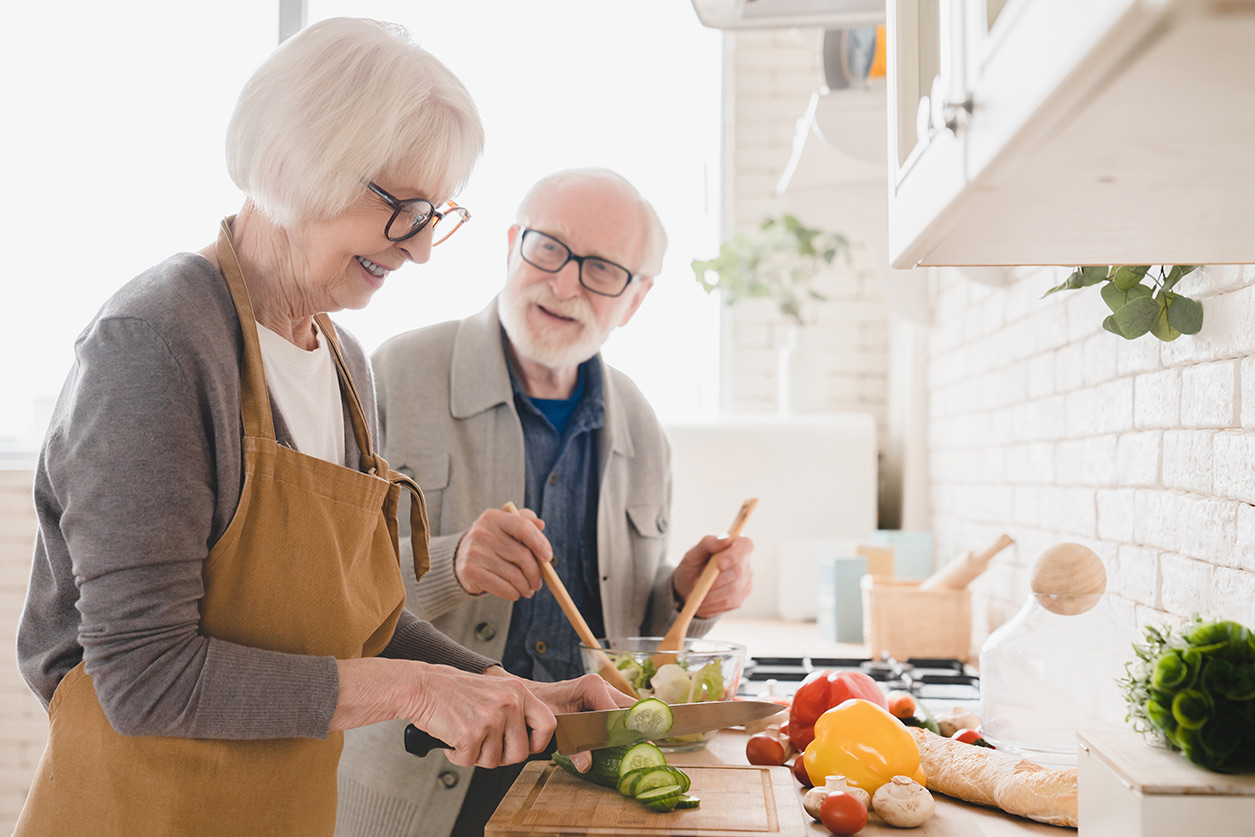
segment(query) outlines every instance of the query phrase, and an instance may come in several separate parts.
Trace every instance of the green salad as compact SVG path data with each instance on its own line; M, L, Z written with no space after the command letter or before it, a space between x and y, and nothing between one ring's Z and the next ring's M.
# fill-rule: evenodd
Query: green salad
M642 697L653 696L669 704L700 702L725 699L725 692L722 665L718 659L694 668L682 658L677 662L656 667L650 658L639 659L626 655L616 661L616 666Z
M1127 665L1128 677L1119 681L1129 708L1128 719L1138 731L1167 747L1181 751L1191 762L1214 772L1233 773L1255 771L1255 634L1237 622L1221 620L1205 622L1197 616L1182 627L1146 627L1146 643L1133 645L1136 658Z

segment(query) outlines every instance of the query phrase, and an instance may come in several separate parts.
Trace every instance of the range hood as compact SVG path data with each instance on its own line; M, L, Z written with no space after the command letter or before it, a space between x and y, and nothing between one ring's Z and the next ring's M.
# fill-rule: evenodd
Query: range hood
M816 27L833 28L883 23L885 18L885 0L690 0L702 25L711 28L724 30L737 29L798 27Z

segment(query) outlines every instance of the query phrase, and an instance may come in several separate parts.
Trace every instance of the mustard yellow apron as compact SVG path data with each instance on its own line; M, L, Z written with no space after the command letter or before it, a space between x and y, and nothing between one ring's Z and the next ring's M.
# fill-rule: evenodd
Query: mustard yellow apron
M397 512L402 486L414 492L411 508L416 574L428 569L426 512L417 484L393 470L373 451L363 411L328 318L320 314L317 321L332 350L343 383L362 460L361 472L297 452L276 442L252 307L232 245L228 218L222 223L217 245L220 267L232 294L244 340L241 392L244 481L238 509L205 561L200 631L207 636L275 651L346 659L378 655L392 636L405 600L397 540ZM342 746L342 732L322 740L295 738L248 741L119 735L104 716L89 675L81 662L59 684L50 703L50 736L15 835L330 835L334 831L337 765Z

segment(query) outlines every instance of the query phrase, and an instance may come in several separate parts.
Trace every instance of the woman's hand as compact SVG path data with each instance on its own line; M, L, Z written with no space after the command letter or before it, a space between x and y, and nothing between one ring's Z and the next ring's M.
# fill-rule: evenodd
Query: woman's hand
M453 748L445 753L450 762L462 766L494 767L520 762L546 747L555 730L554 712L527 688L532 684L519 678L478 675L445 666L408 661L373 658L338 661L340 676L340 697L329 729L336 731L403 717Z
M599 675L587 674L575 679L555 682L541 682L521 679L507 673L499 665L486 670L485 675L511 678L523 684L555 714L561 714L592 710L610 710L630 707L635 700L611 686ZM592 765L591 753L585 752L571 755L572 763L581 772L586 772Z

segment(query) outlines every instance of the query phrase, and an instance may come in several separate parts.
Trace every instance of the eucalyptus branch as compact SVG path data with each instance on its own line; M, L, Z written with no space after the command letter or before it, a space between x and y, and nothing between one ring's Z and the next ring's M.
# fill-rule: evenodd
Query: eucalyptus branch
M1165 275L1164 266L1159 266L1159 277L1149 276L1149 285L1144 283L1151 270L1150 266L1123 266L1079 266L1060 284L1048 290L1042 297L1064 290L1072 290L1104 283L1101 292L1102 298L1112 312L1101 324L1105 330L1129 340L1138 338L1149 332L1162 341L1171 342L1183 334L1196 334L1203 325L1203 309L1199 302L1172 290L1183 277L1197 269L1195 265L1173 265Z

